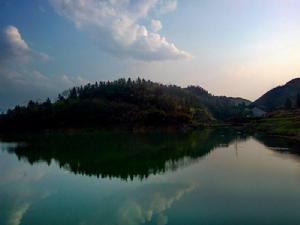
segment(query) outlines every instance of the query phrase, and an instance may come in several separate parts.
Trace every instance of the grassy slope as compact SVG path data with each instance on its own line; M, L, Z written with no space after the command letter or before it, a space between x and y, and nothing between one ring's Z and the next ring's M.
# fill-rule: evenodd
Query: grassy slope
M296 137L294 138L300 139L300 110L284 111L286 110L280 110L271 113L267 115L267 117L256 121L252 123L252 127L256 130L263 131L269 134L275 135Z

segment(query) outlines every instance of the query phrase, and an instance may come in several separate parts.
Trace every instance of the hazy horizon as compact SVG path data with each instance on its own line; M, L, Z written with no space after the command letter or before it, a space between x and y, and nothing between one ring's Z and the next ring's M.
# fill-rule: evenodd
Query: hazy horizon
M16 0L2 0L0 6L0 108L5 109L32 99L44 99L49 96L53 97L70 87L103 80L113 80L124 77L135 78L139 77L166 84L174 84L184 87L190 85L200 86L215 95L222 95L245 98L253 101L272 88L282 85L299 75L300 46L299 42L300 36L300 1L292 0L266 0L260 1L241 0L202 1L164 0L122 0L118 1L108 0L30 0L21 2Z

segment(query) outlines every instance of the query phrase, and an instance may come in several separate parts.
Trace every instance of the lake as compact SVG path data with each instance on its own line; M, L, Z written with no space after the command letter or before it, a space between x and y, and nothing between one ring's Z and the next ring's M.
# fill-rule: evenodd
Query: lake
M103 225L136 225L140 224L175 225L260 224L293 225L300 224L300 148L297 143L283 139L265 136L260 134L249 135L230 130L206 130L187 133L167 133L159 132L148 134L137 134L111 132L35 135L26 135L22 137L4 136L0 142L0 225L7 225Z

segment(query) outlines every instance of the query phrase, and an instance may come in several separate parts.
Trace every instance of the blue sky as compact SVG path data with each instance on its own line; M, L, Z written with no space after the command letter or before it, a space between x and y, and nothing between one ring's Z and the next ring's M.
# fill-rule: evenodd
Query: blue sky
M152 0L0 0L0 109L24 103L30 99L44 99L48 96L53 97L69 87L99 80L111 80L123 77L141 77L155 81L183 86L192 85L199 85L216 95L238 96L254 100L270 88L284 83L298 75L300 68L300 1L292 0Z

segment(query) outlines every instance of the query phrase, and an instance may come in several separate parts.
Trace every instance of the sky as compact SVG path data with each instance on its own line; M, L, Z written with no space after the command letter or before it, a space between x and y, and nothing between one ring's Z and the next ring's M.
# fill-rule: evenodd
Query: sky
M246 98L250 100L255 100L271 88L285 83L291 79L300 76L300 0L294 0L0 0L0 111L21 104L26 104L30 99L43 100L48 96L53 98L63 91L71 87L102 80L114 80L122 77L143 78L167 84L175 84L184 87L190 85L199 85L215 95L223 95Z

